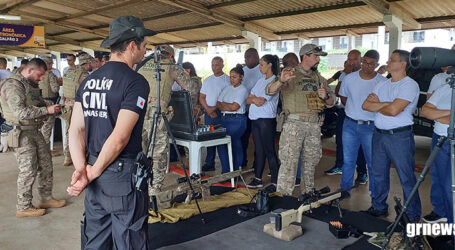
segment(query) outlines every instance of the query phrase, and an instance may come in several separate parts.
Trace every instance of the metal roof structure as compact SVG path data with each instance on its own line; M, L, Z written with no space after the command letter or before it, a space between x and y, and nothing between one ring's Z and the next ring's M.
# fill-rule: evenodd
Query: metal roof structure
M37 54L48 54L53 51L73 53L84 48L103 50L98 46L109 33L109 24L114 18L124 15L133 15L142 19L146 27L159 32L156 36L148 38L150 45L169 44L180 47L204 45L208 42L219 44L248 43L242 35L245 30L259 35L263 40L270 41L302 38L306 39L321 37L368 34L377 32L377 27L383 25L383 16L389 14L399 17L403 22L403 31L436 28L455 28L455 0L276 0L77 0L0 0L0 14L18 15L22 17L22 21L0 21L6 23L33 25L45 25L46 49L10 47L0 46L0 53L5 55L26 56Z

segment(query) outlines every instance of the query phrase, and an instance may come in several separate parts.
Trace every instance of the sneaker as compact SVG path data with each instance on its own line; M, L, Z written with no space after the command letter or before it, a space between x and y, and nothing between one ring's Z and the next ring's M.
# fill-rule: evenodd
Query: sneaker
M61 155L64 153L62 151L52 150L51 152L51 156L54 157L56 157Z
M341 176L342 172L342 168L338 167L337 168L336 166L326 171L325 172L326 175L335 175L340 174Z
M36 217L44 215L46 211L45 209L39 209L32 206L32 207L29 208L24 210L17 210L16 213L16 217L20 218L27 217Z
M48 208L59 208L65 206L66 202L66 200L57 200L52 198L52 199L45 201L43 201L39 203L38 207L43 209Z
M214 166L210 166L206 164L205 163L202 167L202 171L204 172L213 171L215 170L215 167Z
M447 222L447 218L443 217L440 216L432 211L431 213L423 217L423 221L427 223L436 223Z
M259 188L263 187L262 181L255 178L253 178L253 179L248 185L247 183L247 187L252 188Z
M363 212L365 212L375 217L386 216L388 216L388 211L386 211L376 210L375 208L371 207L367 210Z
M295 183L295 187L296 187L300 186L301 182L301 179L300 178L296 178Z
M263 189L265 190L265 191L269 193L273 193L276 192L277 187L275 186L277 185L271 184Z
M366 174L358 174L358 175L355 181L356 185L358 182L358 184L362 184L362 185L367 183L368 181L368 175Z

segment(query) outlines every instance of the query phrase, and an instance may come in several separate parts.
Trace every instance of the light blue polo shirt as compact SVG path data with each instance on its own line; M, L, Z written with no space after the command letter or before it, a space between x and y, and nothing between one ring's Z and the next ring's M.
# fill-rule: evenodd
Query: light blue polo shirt
M419 96L419 87L416 81L407 76L406 77L396 82L392 82L391 79L386 79L388 80L379 83L374 87L373 91L379 98L380 102L392 102L396 99L402 99L410 102L402 112L395 116L388 116L384 115L379 112L376 112L374 122L376 127L380 129L388 130L410 125L413 125L413 114L416 109L417 104Z
M248 91L245 86L241 85L235 87L230 84L230 85L225 87L221 93L218 99L219 102L224 102L232 104L232 103L236 103L240 105L239 109L235 111L222 111L222 113L231 114L244 114L246 110L246 100L249 94Z
M452 89L451 88L449 84L446 84L439 87L439 88L434 91L432 95L427 102L428 102L434 105L437 109L442 110L450 110L451 106ZM446 136L448 135L447 130L449 126L449 124L444 124L437 121L435 121L434 128L434 133L435 133L440 136Z
M446 84L446 80L450 75L451 74L443 73L439 73L439 74L434 75L430 83L429 88L427 92L429 94L431 94L437 89L445 84Z
M257 82L251 91L251 94L257 97L262 97L266 99L266 102L262 106L258 107L255 103L250 104L249 111L249 116L248 114L250 120L256 120L260 118L275 118L276 116L279 95L278 93L272 96L266 95L265 90L266 86L271 82L275 80L276 76L274 75L266 80L264 74Z
M378 74L373 78L369 80L365 80L360 77L360 71L356 71L349 74L345 76L340 88L339 95L347 98L345 107L345 111L346 115L353 119L357 120L366 121L373 121L375 117L376 113L367 111L362 109L363 103L370 93L372 93L374 88L378 83L387 80L382 75Z
M225 74L222 75L218 77L214 75L209 76L203 83L200 92L201 93L206 95L206 101L208 106L212 107L216 106L217 101L219 96L224 88L229 85L230 85L230 77Z
M258 81L260 79L264 76L260 71L259 67L259 63L257 66L251 69L246 66L243 67L244 75L244 77L242 83L247 89L249 93L250 93L252 89Z

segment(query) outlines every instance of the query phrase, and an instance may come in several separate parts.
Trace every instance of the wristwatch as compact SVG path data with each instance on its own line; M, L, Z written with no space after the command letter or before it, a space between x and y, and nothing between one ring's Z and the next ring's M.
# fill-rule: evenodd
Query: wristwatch
M327 93L327 97L322 100L327 101L329 98L330 100L330 95L331 94Z

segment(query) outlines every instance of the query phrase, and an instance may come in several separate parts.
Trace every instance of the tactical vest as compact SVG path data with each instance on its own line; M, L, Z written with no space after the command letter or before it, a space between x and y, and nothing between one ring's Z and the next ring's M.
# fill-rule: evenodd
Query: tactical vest
M12 79L18 81L24 86L26 99L25 102L25 106L33 106L42 107L46 105L42 100L41 95L41 91L38 87L34 87L27 82L25 82L25 78L17 74L18 75L13 75L1 82L0 90L8 79ZM19 118L14 115L7 102L7 101L0 97L0 102L4 118L9 125L35 126L41 125L41 120L33 118L34 119L29 119L19 120Z
M317 71L305 72L301 67L297 67L294 72L296 76L289 84L293 84L293 88L288 91L282 91L282 98L283 110L292 114L298 114L317 115L324 107L324 103L318 96L317 91L321 83L321 79Z
M64 74L63 79L63 95L65 98L69 98L74 99L75 97L80 84L79 81L80 77L85 71L79 67L75 68L77 69L68 69L66 73Z
M171 65L162 65L161 68L163 70L161 73L160 91L160 95L161 103L165 105L165 106L161 108L167 108L170 101L171 93L173 82L170 72L171 68ZM150 60L139 69L138 73L142 74L148 82L150 87L150 91L149 96L153 99L157 99L157 82L155 76L155 64L153 59ZM166 58L162 58L160 62L163 63L174 63L171 59Z
M49 74L50 76L51 71L46 71L46 72L43 77L43 80L39 82L39 87L42 91L42 97L45 98L54 98L58 97L58 93L53 93L50 84L50 79Z

